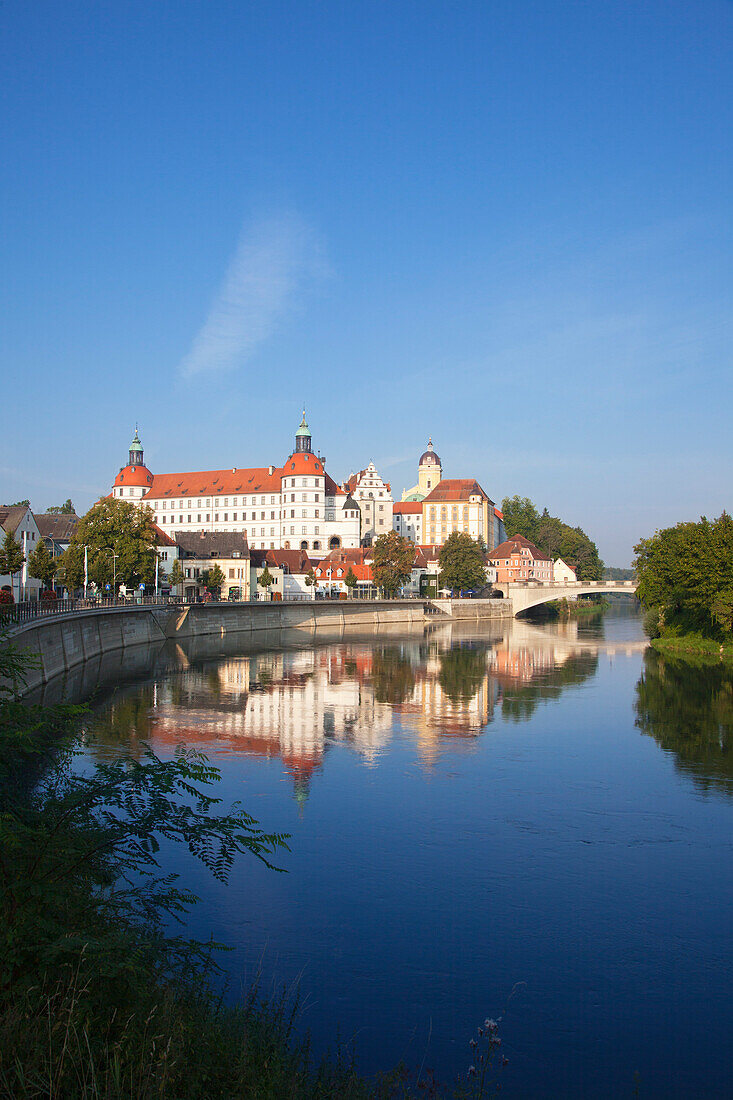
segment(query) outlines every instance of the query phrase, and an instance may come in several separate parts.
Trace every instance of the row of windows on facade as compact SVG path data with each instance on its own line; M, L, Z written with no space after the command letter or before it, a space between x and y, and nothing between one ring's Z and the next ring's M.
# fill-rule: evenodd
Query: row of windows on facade
M193 514L179 515L177 523L175 515L159 517L162 525L182 525L193 522ZM291 519L296 519L295 509L291 509L289 517L280 513L271 512L270 520ZM316 509L310 518L306 509L302 509L300 518L305 519L309 518L320 519L320 510ZM205 513L205 519L203 519L204 513L196 513L196 523L211 522L211 513ZM220 520L220 513L214 513L214 522L230 522L229 513L225 512ZM357 518L357 512L347 511L344 515L348 518ZM238 522L238 514L233 512L231 522ZM324 518L329 521L334 519L334 515L327 513ZM242 513L241 522L247 522L247 513ZM256 513L251 513L250 521L257 521ZM266 515L263 511L260 515L261 520L266 520ZM315 533L319 533L319 529L315 528ZM291 528L291 534L295 530Z
M160 501L159 510L165 510L169 504L172 510L193 508L193 498ZM321 494L315 492L312 496L304 492L300 496L301 501L306 502L312 499L315 503L319 503L321 499ZM280 497L283 497L282 504L287 501L287 494L271 494L269 503L274 504L281 503ZM267 503L265 495L261 497L251 497L251 506L263 506ZM221 497L215 501L215 506L229 507L229 497L224 497L222 501ZM233 508L238 506L238 497L233 497L231 503ZM290 493L290 502L296 502L296 493ZM243 496L241 504L242 508L247 506L247 498ZM196 506L203 507L203 498L198 498ZM211 507L211 498L206 498L205 507ZM332 503L332 498L326 498Z
M330 539L329 546L330 549L336 549L340 548L341 542L339 536L335 536ZM322 548L320 540L313 540L312 549L319 552ZM309 550L309 541L303 540L298 544L301 550ZM251 549L266 549L265 542L259 542L259 548L254 541L251 545ZM291 549L290 541L284 541L283 548L287 550ZM269 549L275 549L275 542L269 541ZM219 555L215 552L209 555L213 559ZM231 557L238 557L237 552L232 552ZM167 561L167 555L163 553L162 557ZM304 527L301 533L306 534L306 530ZM295 533L293 528L291 528L291 534ZM285 572L287 572L286 568L281 565ZM254 537L256 532L251 532ZM264 536L264 530L260 533ZM243 534L247 535L246 530Z
M430 521L434 522L436 518L436 506L430 506L428 511ZM452 506L451 514L454 521L458 519L459 507L457 506ZM465 522L468 518L469 514L469 509L468 505L463 505L463 517ZM443 505L440 509L440 514L441 520L447 516L447 506Z

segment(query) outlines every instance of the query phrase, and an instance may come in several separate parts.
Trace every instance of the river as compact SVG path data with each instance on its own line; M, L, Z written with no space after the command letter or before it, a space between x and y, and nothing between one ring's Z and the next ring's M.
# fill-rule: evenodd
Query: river
M121 686L98 695L85 739L87 756L98 759L148 743L165 758L181 743L203 750L220 769L223 802L239 800L267 829L292 834L280 875L243 856L225 886L217 883L183 851L165 851L165 864L202 898L187 921L187 933L233 947L221 960L233 997L260 971L264 989L298 986L301 1027L310 1029L317 1055L346 1040L365 1074L387 1069L401 1059L449 1083L475 1060L469 1042L486 1017L500 1018L501 1094L512 1097L719 1097L730 1095L733 931L733 676L661 660L645 646L639 618L618 604L598 622L436 627L407 636L384 632L327 639L263 639L255 653L227 638L226 650L168 647L154 654L127 655Z

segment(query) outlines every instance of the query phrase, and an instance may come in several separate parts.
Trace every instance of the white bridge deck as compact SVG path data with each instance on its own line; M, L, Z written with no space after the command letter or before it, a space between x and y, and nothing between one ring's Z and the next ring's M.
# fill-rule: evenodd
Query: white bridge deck
M522 581L496 584L495 588L512 601L514 615L540 604L565 598L570 599L579 595L609 593L621 594L631 597L635 597L636 581L565 582L554 582Z

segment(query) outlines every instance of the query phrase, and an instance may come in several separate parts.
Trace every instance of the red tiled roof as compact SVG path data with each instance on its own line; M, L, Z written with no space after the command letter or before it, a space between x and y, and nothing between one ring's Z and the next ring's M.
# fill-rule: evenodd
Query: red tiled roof
M334 563L363 564L366 558L372 556L372 548L338 548L331 551L322 559L322 564Z
M496 507L494 507L494 515L503 521L503 512L501 511Z
M120 469L120 470L114 482L115 487L121 485L139 487L150 487L153 483L154 478L150 470L145 465L128 465Z
M324 471L325 477L325 495L337 497L346 495L341 487L338 486L328 473Z
M467 501L470 496L478 495L493 504L489 497L475 479L442 479L425 499L426 502L456 501Z
M359 481L366 471L362 470L356 474L352 474L347 480L343 482L342 489L347 494L353 493Z
M319 579L328 582L328 570L331 569L331 581L343 581L351 568L358 580L371 581L373 578L371 567L368 563L362 562L329 561L328 559L324 559L315 569L316 575ZM342 570L342 576L338 578L337 573L339 569Z
M157 525L153 523L153 529L155 533L157 545L168 546L176 546L176 541L172 538Z
M276 467L271 475L268 467L264 467L164 474L154 475L152 487L146 496L154 498L264 492L281 492L282 469Z
M522 547L530 550L531 555L534 560L552 561L552 558L541 550L527 538L521 535L515 535L505 541L489 552L488 557L492 560L499 558L509 558L511 554L520 552Z
M284 476L288 476L293 473L300 474L315 474L322 477L325 471L319 458L311 453L301 452L291 454L284 464L280 473Z
M422 514L422 502L400 502L393 504L393 514Z
M312 565L307 553L303 550L297 549L271 549L266 552L266 561L270 564L277 566L286 565L288 573L295 574L308 573Z

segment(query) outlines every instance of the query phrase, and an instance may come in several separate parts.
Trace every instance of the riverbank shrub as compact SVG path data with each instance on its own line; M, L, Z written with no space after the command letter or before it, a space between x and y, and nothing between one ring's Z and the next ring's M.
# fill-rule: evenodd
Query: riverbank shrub
M661 637L690 637L690 645L694 647L693 637L697 636L725 644L731 640L733 628L733 520L725 511L718 519L711 521L704 517L698 522L679 523L674 527L661 530L649 539L641 540L635 548L636 556L634 566L638 580L637 595L648 612L657 611L656 621L650 616L649 625Z

